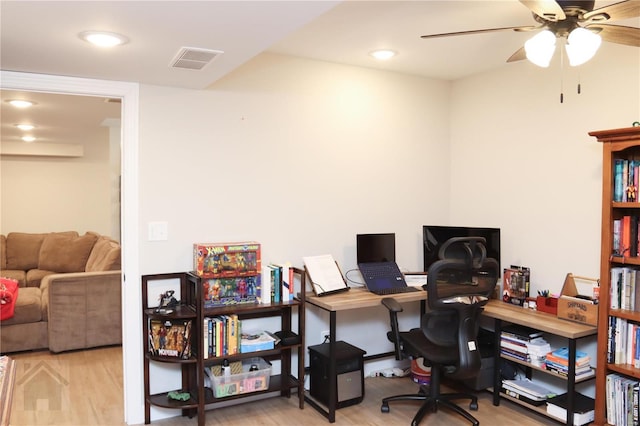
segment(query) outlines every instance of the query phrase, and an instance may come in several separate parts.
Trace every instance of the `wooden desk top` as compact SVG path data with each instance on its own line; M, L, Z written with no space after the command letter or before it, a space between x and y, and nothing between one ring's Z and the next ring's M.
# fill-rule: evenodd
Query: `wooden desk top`
M506 303L500 300L492 299L485 307L482 315L507 322L526 326L531 328L567 338L575 339L586 336L597 334L597 327L557 318L555 315L547 313L535 311Z
M348 291L324 296L317 296L313 293L308 293L305 295L306 303L314 305L328 311L338 311L379 306L381 305L381 300L385 297L392 297L401 303L425 300L427 299L427 292L422 290L416 292L400 293L387 296L380 296L370 292L363 288L351 288Z

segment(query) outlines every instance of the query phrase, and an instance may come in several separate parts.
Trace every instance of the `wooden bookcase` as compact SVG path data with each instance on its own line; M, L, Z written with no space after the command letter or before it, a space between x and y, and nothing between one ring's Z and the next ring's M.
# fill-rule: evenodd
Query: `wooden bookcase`
M294 388L300 410L304 408L304 370L305 342L304 338L305 320L304 292L297 298L277 303L259 304L240 304L215 307L205 307L203 294L203 284L201 278L190 272L147 275L142 276L144 349L144 384L145 424L150 423L150 406L157 406L167 408L180 409L183 416L196 417L198 426L205 426L205 411L233 404L247 402L247 398L278 396L291 397ZM203 322L205 317L209 317L236 314L240 320L273 317L280 317L280 331L296 333L300 338L290 344L279 343L274 349L254 352L204 358ZM232 362L259 356L268 361L280 361L280 374L270 374L268 389L259 391L216 398L212 389L205 384L205 368L223 363L224 358ZM165 357L152 354L149 350L149 320L154 318L165 319L192 319L191 346L191 356L187 359ZM150 368L151 363L171 363L180 365L182 381L180 390L189 391L190 397L187 401L177 401L169 399L166 391L151 395L150 384L153 380L162 381L162 377L151 377ZM151 281L172 280L179 280L181 300L179 305L171 314L160 314L147 304L149 287ZM293 268L295 274L299 276L301 288L305 288L304 270ZM297 372L292 372L292 354L297 354ZM297 327L293 326L293 313L297 311Z
M611 268L620 266L635 267L640 268L640 257L631 257L613 256L613 221L627 215L640 215L640 202L620 202L614 202L614 167L616 159L635 159L640 160L640 127L632 127L590 132L589 135L597 138L603 145L602 188L601 264L600 271L600 295L598 325L596 389L595 425L607 425L606 400L606 380L608 374L617 373L640 381L640 369L634 367L630 364L615 364L607 362L609 317L623 318L629 321L640 323L640 311L610 309Z

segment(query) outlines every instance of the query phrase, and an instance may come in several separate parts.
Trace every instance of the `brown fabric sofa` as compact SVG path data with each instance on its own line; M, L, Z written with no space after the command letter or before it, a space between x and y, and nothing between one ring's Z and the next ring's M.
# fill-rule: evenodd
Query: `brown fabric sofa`
M0 353L4 353L47 348L53 353L122 343L121 304L121 251L119 243L108 237L91 232L80 235L74 231L49 233L21 233L15 232L0 236L0 276L18 280L20 286L13 317L0 322Z

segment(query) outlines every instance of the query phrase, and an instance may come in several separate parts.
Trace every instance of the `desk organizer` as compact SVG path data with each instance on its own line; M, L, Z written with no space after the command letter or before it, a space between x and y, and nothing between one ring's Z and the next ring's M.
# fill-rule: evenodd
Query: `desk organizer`
M558 298L554 297L537 296L536 303L536 309L539 311L549 313L557 316L558 304Z
M228 376L220 375L211 377L215 398L221 398L241 394L259 391L267 390L269 386L269 381L271 374L271 364L261 358L250 358L242 361L242 372L238 374L232 374ZM253 365L255 371L250 371Z

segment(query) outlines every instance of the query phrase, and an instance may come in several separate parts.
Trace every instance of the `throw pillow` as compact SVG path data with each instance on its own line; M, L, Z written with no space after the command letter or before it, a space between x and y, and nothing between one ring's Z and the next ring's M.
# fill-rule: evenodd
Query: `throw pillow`
M41 233L30 233L12 232L8 234L6 239L7 261L6 269L13 270L22 270L24 271L38 267L38 257L41 246L44 239L47 234Z
M4 278L0 278L0 320L6 320L14 316L15 308L15 304L18 296L19 286L16 280L2 277Z
M76 272L84 272L86 264L92 249L97 239L95 234L86 234L78 237L55 233L46 236L41 246L38 269L61 273Z

